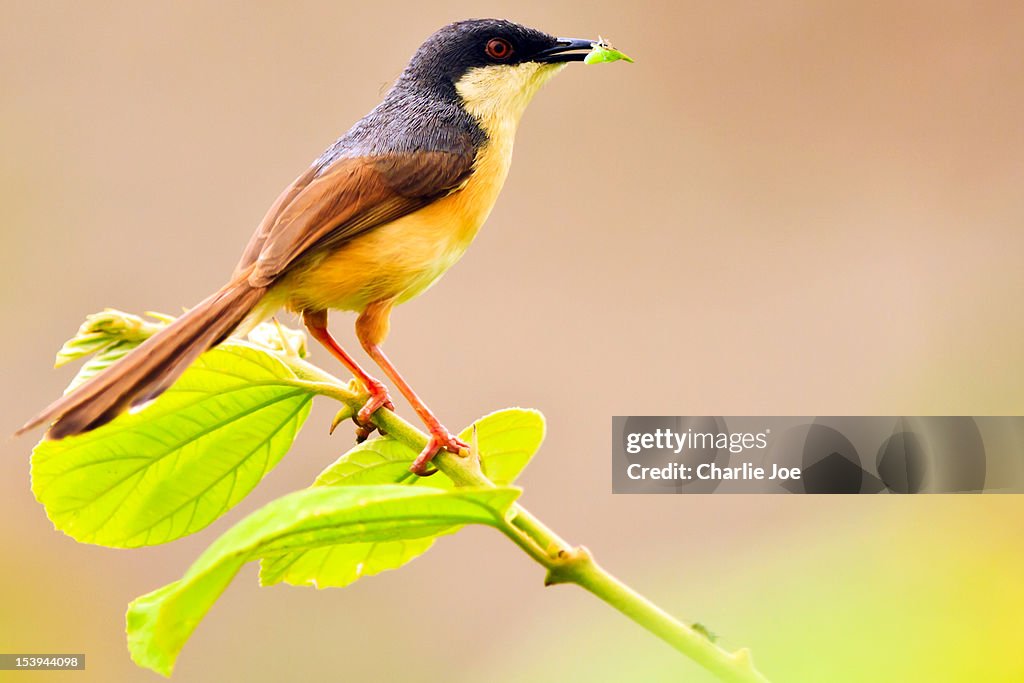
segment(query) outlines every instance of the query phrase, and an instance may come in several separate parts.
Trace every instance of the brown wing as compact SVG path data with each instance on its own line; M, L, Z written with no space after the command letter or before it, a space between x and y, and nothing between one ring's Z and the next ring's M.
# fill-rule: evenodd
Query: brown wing
M339 159L318 175L316 167L299 177L274 203L248 245L235 273L252 266L248 283L258 287L268 286L297 259L313 249L348 240L366 231L419 209L458 188L472 172L473 156L467 153L435 152L418 152L414 154Z
M234 277L238 277L257 260L271 230L274 226L282 211L315 177L318 170L318 166L313 166L305 172L283 191L268 210L258 228L252 236L235 269Z

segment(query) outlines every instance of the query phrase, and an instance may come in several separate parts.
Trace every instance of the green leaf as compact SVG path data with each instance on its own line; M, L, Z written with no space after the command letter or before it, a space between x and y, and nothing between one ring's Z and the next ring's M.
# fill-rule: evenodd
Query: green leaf
M454 527L444 532L429 537L406 540L335 545L296 552L261 559L259 577L261 585L268 586L283 582L295 586L310 586L320 589L331 587L344 587L365 576L371 576L387 570L396 569L426 552L434 543L437 536L456 532L460 527Z
M584 64L590 64L612 62L622 60L633 64L634 60L620 51L606 44L598 43L594 43L591 52L588 53L584 59Z
M482 469L489 479L500 486L514 482L540 447L545 435L545 423L543 415L537 410L517 408L511 408L492 413L480 419L475 424ZM473 424L459 435L468 443L473 444Z
M141 317L113 309L106 309L101 312L88 315L74 337L66 341L56 356L55 367L60 367L77 359L92 354L101 352L116 342L131 342L131 346L137 345L160 329L171 318L153 313L146 314L158 322L150 322Z
M32 455L32 489L56 527L79 541L115 547L133 547L163 543L200 530L243 499L288 450L309 411L313 392L297 381L293 372L274 354L246 342L231 340L202 355L166 393L137 412L125 414L107 425L81 435L38 443ZM81 371L108 362L104 352ZM105 353L124 353L119 341Z
M435 536L413 540L350 544L313 549L262 559L259 579L264 586L283 582L296 586L343 587L361 578L400 567L424 553L434 544ZM477 446L481 455L481 467L497 485L511 484L538 449L543 439L545 428L543 416L536 410L506 409L486 416L475 423ZM318 477L313 486L347 486L395 483L453 489L453 483L441 473L426 478L413 475L407 470L418 454L407 446L389 437L367 441L350 450ZM474 439L473 425L460 433L460 438L472 445ZM444 533L454 533L457 527Z
M143 342L141 340L123 339L112 343L104 347L92 358L85 363L69 384L64 393L67 394L112 365L126 355L133 349Z
M201 619L245 563L262 556L352 542L395 541L427 537L461 525L475 523L495 526L502 520L519 493L518 489L504 488L444 490L422 487L384 485L353 487L314 487L280 498L245 518L213 543L188 570L182 579L132 601L126 617L129 649L134 662L164 675L171 673L177 655Z
M424 478L413 475L408 468L419 453L390 436L368 440L355 446L326 468L315 480L313 486L368 485L386 483L404 483L413 485L422 481L427 486L437 487L436 476Z

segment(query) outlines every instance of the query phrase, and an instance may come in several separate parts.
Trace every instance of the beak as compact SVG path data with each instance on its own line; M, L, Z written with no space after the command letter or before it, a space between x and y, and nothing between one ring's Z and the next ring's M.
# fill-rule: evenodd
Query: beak
M558 38L555 46L542 51L537 54L533 61L544 63L559 63L577 61L582 62L593 47L599 41L587 39Z

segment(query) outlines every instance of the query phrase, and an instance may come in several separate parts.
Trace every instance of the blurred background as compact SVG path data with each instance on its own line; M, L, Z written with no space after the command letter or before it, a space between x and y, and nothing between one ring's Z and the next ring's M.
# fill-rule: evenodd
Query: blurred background
M0 300L6 328L0 339L0 433L7 434L60 393L72 371L51 371L53 354L87 314L106 307L177 312L223 283L259 219L281 189L377 101L422 39L448 20L500 15L561 35L609 38L637 63L570 68L540 93L522 123L512 172L491 219L463 260L431 292L396 311L387 351L453 430L508 404L539 408L550 422L547 442L523 478L526 505L571 541L587 544L603 564L674 614L707 625L727 648L748 646L772 682L1018 681L1024 679L1024 499L999 495L947 497L611 496L609 439L612 414L1020 414L1024 381L1024 229L1024 4L1012 2L504 2L84 3L5 0L0 7ZM184 648L176 681L380 680L427 681L710 681L710 676L581 590L541 587L542 571L493 531L470 529L446 539L410 566L340 590L257 589L255 567L246 567ZM348 430L326 436L332 409L318 404L292 452L248 499L208 529L167 546L125 552L84 545L55 532L29 491L28 458L34 437L3 441L0 471L0 652L86 652L88 671L6 676L15 680L144 681L158 678L133 666L124 645L123 614L129 600L179 577L206 545L251 510L307 483L352 442ZM332 328L353 348L352 316L338 314Z

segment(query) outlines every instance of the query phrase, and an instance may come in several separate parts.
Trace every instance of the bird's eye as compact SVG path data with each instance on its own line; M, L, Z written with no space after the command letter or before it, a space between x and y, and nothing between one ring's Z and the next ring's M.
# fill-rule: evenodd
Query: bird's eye
M507 40L500 38L493 38L488 41L485 48L488 56L496 60L506 60L512 55L513 49L511 44Z

